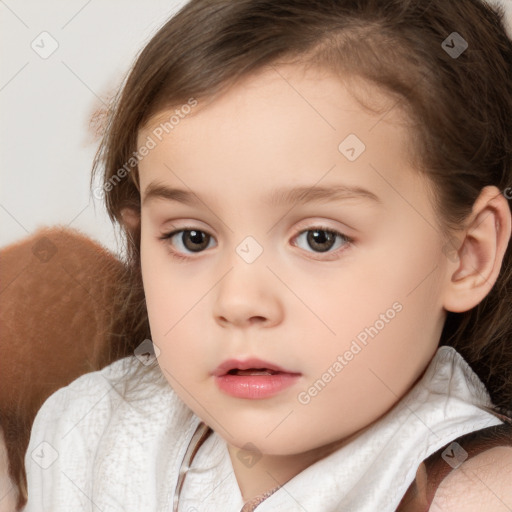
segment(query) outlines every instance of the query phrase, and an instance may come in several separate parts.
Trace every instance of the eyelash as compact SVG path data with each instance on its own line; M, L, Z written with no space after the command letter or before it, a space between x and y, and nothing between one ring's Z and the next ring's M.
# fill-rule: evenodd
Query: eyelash
M210 233L192 226L187 226L164 234L158 238L167 245L171 257L181 261L190 261L194 257L186 256L171 248L171 243L169 242L176 234L188 231L198 231L207 234L211 237ZM315 225L301 230L293 237L293 241L301 235L310 231L324 231L335 235L341 238L344 243L342 247L334 251L326 251L325 254L336 254L342 251L346 250L347 246L351 245L354 241L354 239L331 228L319 225ZM330 261L334 259L338 259L338 257L329 259L327 258L321 258L321 260ZM313 254L324 254L321 252L313 252ZM199 251L198 253L205 251Z

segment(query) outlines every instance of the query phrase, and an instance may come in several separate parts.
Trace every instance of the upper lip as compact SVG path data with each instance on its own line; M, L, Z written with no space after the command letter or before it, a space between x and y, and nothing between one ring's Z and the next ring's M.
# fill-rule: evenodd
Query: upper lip
M275 364L256 358L250 358L245 360L231 359L227 360L220 364L212 373L215 376L221 376L227 374L231 370L237 369L241 370L254 369L266 369L283 373L295 374L298 372L294 372L285 369Z

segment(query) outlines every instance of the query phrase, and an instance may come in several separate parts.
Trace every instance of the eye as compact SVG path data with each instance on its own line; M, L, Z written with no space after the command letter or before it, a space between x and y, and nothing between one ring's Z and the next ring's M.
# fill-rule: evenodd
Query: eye
M194 228L185 228L187 229L175 230L161 236L160 239L168 242L171 250L176 256L181 257L180 253L190 251L190 253L197 253L201 252L209 247L209 242L213 240L212 236L205 232ZM172 246L178 246L176 251Z
M188 255L202 252L211 246L211 243L214 239L211 235L204 231L190 227L170 232L163 235L158 238L166 243L172 256L184 260L189 259ZM316 226L302 231L292 239L299 241L305 240L306 244L316 253L323 253L336 254L337 250L346 246L353 242L353 239L337 231L321 226ZM299 242L298 246L309 252L307 248L301 247Z
M314 252L323 253L330 251L332 253L337 251L330 249L338 249L346 245L350 244L353 240L347 236L332 229L317 226L301 231L293 240L305 240L306 244L314 250Z

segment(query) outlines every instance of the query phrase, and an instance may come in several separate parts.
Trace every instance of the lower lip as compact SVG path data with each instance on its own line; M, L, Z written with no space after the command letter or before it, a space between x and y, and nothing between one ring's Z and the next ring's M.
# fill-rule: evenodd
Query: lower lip
M245 375L241 376L228 374L215 377L218 387L225 393L234 397L248 399L264 399L275 395L294 384L298 379L300 374L279 373L272 375Z

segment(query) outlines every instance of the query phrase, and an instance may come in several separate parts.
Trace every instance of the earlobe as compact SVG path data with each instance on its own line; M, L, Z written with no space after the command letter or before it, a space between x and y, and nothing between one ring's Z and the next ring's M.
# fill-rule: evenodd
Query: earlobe
M447 311L456 312L464 312L474 307L482 301L494 285L499 275L503 260L511 235L511 213L507 200L496 186L488 186L483 188L474 205L465 227L461 232L462 242L458 249L454 264L448 266L451 272L450 281L447 285L443 306Z

